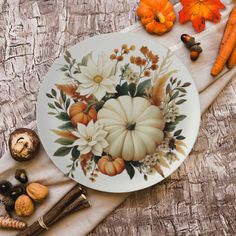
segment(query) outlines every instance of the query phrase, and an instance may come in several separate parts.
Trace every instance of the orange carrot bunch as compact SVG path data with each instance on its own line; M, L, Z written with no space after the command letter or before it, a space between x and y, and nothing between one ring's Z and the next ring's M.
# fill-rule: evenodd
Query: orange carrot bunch
M211 73L212 76L217 76L223 69L226 63L229 69L230 69L236 65L236 5L231 12L231 13L228 20L221 43L219 51L215 62L212 68Z

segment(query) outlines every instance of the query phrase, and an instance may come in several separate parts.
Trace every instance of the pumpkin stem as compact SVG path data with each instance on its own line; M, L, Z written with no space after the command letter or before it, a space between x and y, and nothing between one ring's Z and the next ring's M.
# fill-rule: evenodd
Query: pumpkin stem
M131 130L130 131L135 129L136 123L134 122L131 122L127 123L127 127L126 125L127 130Z
M87 107L85 108L83 112L84 114L88 114L89 111L92 106L96 104L95 102L90 102L92 103L88 103Z
M165 23L165 18L163 14L161 13L163 12L157 12L154 17L155 21L162 23Z

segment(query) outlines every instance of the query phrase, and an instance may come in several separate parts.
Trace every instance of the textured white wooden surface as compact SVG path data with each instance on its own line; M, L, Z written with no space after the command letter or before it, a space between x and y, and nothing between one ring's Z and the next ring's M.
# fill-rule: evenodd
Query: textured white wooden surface
M202 124L197 142L192 153L178 170L170 177L161 183L151 188L134 193L114 212L91 232L90 235L171 235L236 235L236 203L235 199L236 193L236 155L235 151L236 143L236 77L219 96L213 105L202 118ZM128 0L39 0L0 0L0 156L6 151L8 136L15 128L23 126L35 119L35 108L37 92L44 76L55 59L67 48L75 44L83 38L96 34L117 31L133 23L134 15L129 18L130 9Z

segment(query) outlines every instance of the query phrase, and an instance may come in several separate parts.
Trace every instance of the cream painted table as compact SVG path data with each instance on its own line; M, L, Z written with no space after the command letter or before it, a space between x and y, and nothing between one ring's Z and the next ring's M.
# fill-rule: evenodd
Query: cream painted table
M193 151L194 157L190 155L179 169L167 179L157 186L134 193L115 211L91 232L90 235L181 235L236 235L236 203L235 199L236 193L236 155L235 151L236 143L236 77L219 96L203 117L199 137ZM35 119L35 108L37 92L44 75L57 56L66 49L86 37L96 34L118 31L135 22L134 14L130 14L129 0L39 0L0 0L0 6L0 152L1 156L6 150L9 133L17 127L23 126Z

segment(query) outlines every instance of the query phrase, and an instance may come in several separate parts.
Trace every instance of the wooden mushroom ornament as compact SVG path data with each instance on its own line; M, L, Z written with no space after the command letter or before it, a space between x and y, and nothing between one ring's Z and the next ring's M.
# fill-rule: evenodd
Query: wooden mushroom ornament
M40 146L40 141L37 134L32 130L31 129L23 128L18 128L20 129L16 129L13 133L11 133L9 140L9 148L12 158L16 160L17 161L27 161L33 159L37 154L39 150Z

